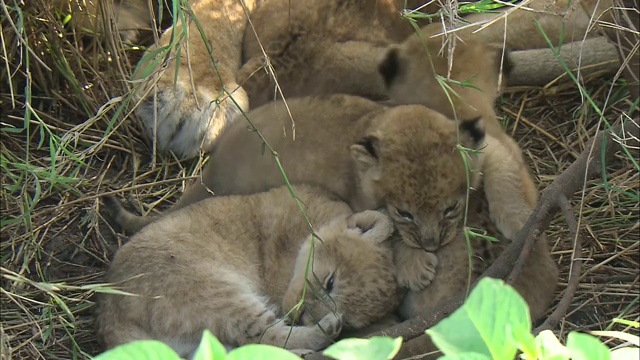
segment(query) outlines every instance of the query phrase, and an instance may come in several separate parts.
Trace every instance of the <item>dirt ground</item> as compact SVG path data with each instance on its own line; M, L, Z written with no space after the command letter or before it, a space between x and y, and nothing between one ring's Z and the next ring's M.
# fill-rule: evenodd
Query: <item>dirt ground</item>
M185 185L200 169L202 161L180 162L170 156L151 158L150 144L136 118L118 110L131 85L125 81L142 51L119 46L111 47L88 43L54 26L54 15L43 11L40 1L35 1L25 12L24 32L4 31L2 61L10 65L1 75L0 101L2 186L0 259L1 263L0 330L2 359L85 359L102 351L93 334L94 297L114 252L126 239L111 228L100 214L100 198L106 194L116 194L143 212L166 209L178 198ZM571 199L574 212L578 214L584 260L580 284L567 315L555 331L562 339L572 330L617 330L639 335L640 331L624 322L640 320L640 224L638 195L640 181L637 160L621 152L607 166L606 177L586 182L584 188ZM575 160L589 138L606 128L598 114L570 80L562 79L543 87L508 88L497 105L505 127L519 143L542 190ZM582 80L583 86L611 124L628 114L633 102L623 81L612 81L612 74L593 74ZM545 234L561 270L557 301L566 287L573 244L562 218L558 216ZM3 30L11 25L3 15ZM614 340L608 346L621 343Z

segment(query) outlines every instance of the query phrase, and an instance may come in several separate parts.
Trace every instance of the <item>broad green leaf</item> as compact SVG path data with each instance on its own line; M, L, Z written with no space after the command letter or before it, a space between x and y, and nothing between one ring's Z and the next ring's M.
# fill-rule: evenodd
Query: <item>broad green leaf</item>
M356 360L360 359L377 360L385 360L393 358L400 349L402 342L402 337L395 338L375 336L369 339L362 339L354 338L341 340L324 350L323 355L336 359L345 360Z
M522 353L524 358L529 359L537 359L539 353L536 344L534 336L530 333L530 328L522 327L518 327L513 330L510 325L509 329L512 329L511 334L511 339L507 341L513 342Z
M570 332L567 339L567 347L570 352L572 360L610 360L610 351L606 345L605 345L596 338L590 335L576 332Z
M550 330L544 330L538 334L538 335L535 339L536 346L538 354L538 358L548 360L568 360L570 353L568 349L563 345L560 342L553 332Z
M226 355L226 350L224 346L209 330L205 330L202 337L201 341L194 355L193 360L221 360L225 359Z
M300 358L291 352L281 348L263 344L249 344L233 350L228 353L226 360L269 360L273 359L284 360L300 360Z
M180 360L179 355L172 350L169 346L159 341L151 340L140 340L118 346L101 354L93 359L96 360Z
M466 352L464 353L460 353L455 355L445 356L439 357L438 360L491 360L491 358L486 355L478 353L472 353Z
M640 360L640 348L636 347L624 347L611 351L610 358L611 356L611 360Z
M513 342L514 334L521 334L525 332L530 332L531 326L528 308L523 298L511 287L507 285L501 280L489 278L483 278L472 292L461 308L432 328L427 330L435 345L447 356L470 352L483 354L493 359L513 359L519 347Z

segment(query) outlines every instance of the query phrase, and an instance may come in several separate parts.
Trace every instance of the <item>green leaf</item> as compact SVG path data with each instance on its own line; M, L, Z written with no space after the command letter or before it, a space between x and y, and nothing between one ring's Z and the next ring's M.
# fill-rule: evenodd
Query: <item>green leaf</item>
M491 360L491 358L486 355L478 353L463 352L465 353L454 354L456 355L445 356L439 357L438 360Z
M93 359L96 360L180 360L179 355L172 350L169 346L159 341L153 340L140 340L118 346L101 354Z
M261 344L249 344L233 350L228 353L226 360L269 360L273 359L284 360L300 360L300 358L291 352L281 348L269 345Z
M534 359L538 358L538 350L536 346L535 337L531 334L530 330L524 327L518 327L513 330L511 336L512 336L511 340L524 355L528 359Z
M472 292L463 306L448 317L432 328L427 330L435 345L447 356L470 352L483 354L493 359L513 359L518 349L517 344L513 340L515 334L520 334L531 331L530 318L527 305L523 298L511 287L507 285L501 280L489 278L483 278Z
M537 351L537 357L532 357L532 359L538 358L548 360L568 360L570 353L568 349L563 345L560 342L553 332L550 330L544 330L538 334L535 340Z
M567 348L569 349L572 360L610 360L610 351L606 345L605 345L598 339L590 335L576 332L570 332L567 339Z
M381 360L385 360L393 358L400 349L402 342L402 337L394 338L377 336L367 339L362 339L354 338L341 340L327 348L322 354L335 359L346 360L356 360L360 359Z
M226 350L224 346L209 330L205 330L200 343L196 350L194 355L193 360L220 360L225 359L226 355Z

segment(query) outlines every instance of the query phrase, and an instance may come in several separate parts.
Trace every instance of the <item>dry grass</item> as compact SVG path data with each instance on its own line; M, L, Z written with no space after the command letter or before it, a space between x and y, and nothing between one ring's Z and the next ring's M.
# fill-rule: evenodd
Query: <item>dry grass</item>
M100 196L109 193L122 193L144 212L151 206L165 207L177 199L185 183L197 171L198 163L179 162L167 157L152 161L150 147L137 120L129 115L128 95L132 85L126 81L142 51L115 41L102 45L64 27L47 0L34 0L19 8L18 2L3 2L2 29L2 62L8 66L0 74L2 196L1 213L1 244L0 349L3 359L53 359L86 358L101 351L94 338L92 325L93 297L111 257L122 241L100 216ZM640 321L639 246L639 174L637 166L621 153L606 178L589 182L572 200L580 220L586 264L579 289L559 331L563 336L572 330L615 329L639 335L637 330L614 320ZM509 89L499 105L508 131L512 132L530 159L541 189L570 164L583 149L585 141L603 127L598 116L571 83L566 82L543 88ZM584 80L584 86L599 106L607 103L604 112L607 119L613 120L629 110L632 101L623 86L604 77L593 76ZM566 286L572 245L561 220L548 230L548 238L562 270L560 292Z

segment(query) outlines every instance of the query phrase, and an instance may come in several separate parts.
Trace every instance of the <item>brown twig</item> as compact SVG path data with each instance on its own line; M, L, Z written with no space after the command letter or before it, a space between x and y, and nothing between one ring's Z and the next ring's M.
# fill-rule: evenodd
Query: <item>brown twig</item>
M513 285L522 272L524 268L528 258L534 247L536 243L544 232L534 229L526 238L524 243L523 248L519 255L518 260L514 265L512 270L509 275L507 279L507 284Z
M561 300L551 315L546 319L542 325L533 330L535 335L544 330L555 328L561 318L565 316L575 293L578 289L582 264L582 238L579 232L578 224L572 210L569 200L564 196L560 196L559 199L560 206L566 221L569 228L570 238L574 239L574 246L572 258L572 263L569 277L567 287Z

